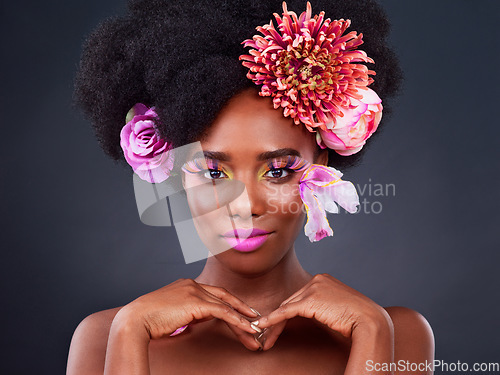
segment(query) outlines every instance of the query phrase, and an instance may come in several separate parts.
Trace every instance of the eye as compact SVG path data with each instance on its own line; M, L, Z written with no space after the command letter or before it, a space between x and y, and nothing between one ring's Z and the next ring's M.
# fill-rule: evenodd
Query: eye
M267 172L266 172L264 176L278 179L286 177L290 174L290 171L286 168L275 168L277 169L272 169Z
M208 179L213 179L213 180L225 178L229 177L221 170L209 169L208 169L203 172L203 176Z

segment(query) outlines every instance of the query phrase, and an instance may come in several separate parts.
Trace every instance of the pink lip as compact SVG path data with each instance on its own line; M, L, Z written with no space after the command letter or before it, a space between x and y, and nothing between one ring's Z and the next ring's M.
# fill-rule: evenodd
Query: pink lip
M238 229L226 232L223 236L224 238L229 244L233 249L243 252L249 252L254 250L258 248L266 241L269 236L270 232L260 229L256 228L250 229L246 229L238 228Z
M227 232L222 235L225 237L242 238L246 239L247 238L268 234L271 232L256 228L249 229L239 228L234 229L236 230L232 230Z

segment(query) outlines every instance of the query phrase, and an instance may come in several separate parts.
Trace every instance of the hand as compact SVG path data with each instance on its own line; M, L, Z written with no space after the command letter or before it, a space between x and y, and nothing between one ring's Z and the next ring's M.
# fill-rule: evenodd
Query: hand
M264 338L263 350L268 350L273 346L286 325L288 319L298 316L314 319L346 337L353 337L356 330L370 329L374 327L385 327L389 318L385 310L370 299L354 289L344 284L330 275L326 274L317 274L306 285L281 303L279 307L268 315L259 319L258 327L262 329L267 328Z
M121 319L126 322L133 322L146 330L150 339L157 339L168 336L178 328L188 324L192 324L216 318L223 320L239 339L245 347L251 350L258 350L261 346L255 339L256 329L251 326L249 321L259 316L246 304L223 288L202 284L190 279L180 279L168 285L138 298L122 308L115 319Z

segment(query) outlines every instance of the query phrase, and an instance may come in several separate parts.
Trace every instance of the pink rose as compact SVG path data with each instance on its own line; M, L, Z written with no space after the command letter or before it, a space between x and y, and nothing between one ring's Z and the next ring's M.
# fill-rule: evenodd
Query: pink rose
M153 108L149 108L143 104L138 103L131 109L127 115L127 123L122 129L120 135L120 144L123 150L125 158L136 174L142 179L152 183L159 183L164 181L168 178L173 167L173 153L171 149L171 145L166 140L161 139L154 125L154 119L158 117Z
M375 92L369 88L363 89L358 87L358 93L363 95L362 99L351 98L351 104L355 106L354 108L342 108L343 117L336 117L336 124L331 123L327 124L327 130L318 129L317 140L318 145L322 148L329 148L335 150L339 155L348 156L354 154L361 150L366 141L376 130L382 117L382 108L381 100Z

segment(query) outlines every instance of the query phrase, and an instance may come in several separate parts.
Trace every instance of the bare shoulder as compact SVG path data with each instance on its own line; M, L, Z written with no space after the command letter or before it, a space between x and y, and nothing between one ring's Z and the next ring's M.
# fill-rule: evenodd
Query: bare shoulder
M398 306L385 307L393 322L395 341L395 362L402 360L414 363L432 362L434 358L434 335L431 327L427 320L418 312L409 308Z
M105 310L94 313L88 316L80 322L75 331L72 338L69 353L67 367L67 375L72 375L99 374L104 372L104 366L107 343L111 324L115 316L121 307Z

